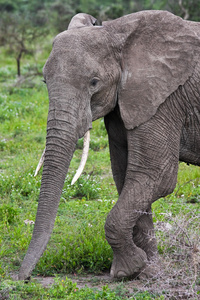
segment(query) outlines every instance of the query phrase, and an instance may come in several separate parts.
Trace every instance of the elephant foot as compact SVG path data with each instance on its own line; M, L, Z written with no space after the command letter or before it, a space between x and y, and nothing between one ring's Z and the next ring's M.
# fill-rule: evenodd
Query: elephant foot
M131 250L131 251L126 248L124 251L114 251L114 255L113 262L111 268L110 274L112 278L116 278L119 279L125 277L135 277L143 270L146 265L147 261L147 257L145 252L141 249L137 247L134 246Z

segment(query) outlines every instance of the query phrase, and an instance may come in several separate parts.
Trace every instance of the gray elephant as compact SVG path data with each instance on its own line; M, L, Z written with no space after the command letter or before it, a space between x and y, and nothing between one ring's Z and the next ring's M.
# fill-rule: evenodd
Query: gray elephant
M65 178L77 142L92 126L92 121L104 117L109 139L110 154L113 175L119 195L118 201L107 216L105 227L106 239L112 248L114 257L110 273L112 277L134 276L142 272L150 275L152 262L157 258L157 248L151 212L151 205L154 201L171 193L175 187L179 160L200 166L200 23L186 21L166 11L144 11L128 15L112 21L105 22L100 26L95 26L95 18L85 14L76 15L72 20L68 29L56 36L51 53L44 67L43 71L49 94L49 106L46 143L42 180L35 226L30 244L19 273L19 279L27 279L46 247L52 231Z

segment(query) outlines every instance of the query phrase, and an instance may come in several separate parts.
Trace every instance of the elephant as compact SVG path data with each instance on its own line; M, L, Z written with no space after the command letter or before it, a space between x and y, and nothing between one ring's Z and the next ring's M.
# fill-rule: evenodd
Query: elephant
M50 55L43 69L43 73L49 96L49 105L45 155L37 213L31 241L18 275L20 281L28 278L45 249L52 232L64 182L78 139L84 136L92 127L92 121L103 117L108 135L111 165L113 176L119 196L118 200L107 216L105 224L105 236L113 251L113 258L110 274L112 278L134 277L142 273L147 276L153 274L153 262L157 265L158 258L151 206L154 201L173 192L176 184L179 161L200 166L200 23L185 20L167 11L141 11L96 25L96 20L92 16L81 13L74 16L66 30L55 37Z

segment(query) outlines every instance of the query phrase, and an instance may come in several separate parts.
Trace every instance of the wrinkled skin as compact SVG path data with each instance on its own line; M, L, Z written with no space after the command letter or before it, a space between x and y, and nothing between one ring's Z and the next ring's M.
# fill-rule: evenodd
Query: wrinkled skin
M152 202L171 193L176 183L179 160L200 166L200 24L183 20L167 12L157 11L144 11L123 17L114 21L104 22L102 26L94 26L96 19L85 14L79 14L72 19L68 29L55 38L52 51L44 67L44 76L49 94L49 108L47 128L46 150L39 201L33 236L19 273L19 279L24 279L28 277L45 249L52 231L66 174L78 139L82 137L88 129L92 128L92 121L104 116L109 139L111 163L113 175L119 195L118 201L108 215L105 226L106 237L113 250L114 257L111 269L111 277L121 277L138 275L141 271L148 276L152 273L151 266L156 259L157 253L151 211Z

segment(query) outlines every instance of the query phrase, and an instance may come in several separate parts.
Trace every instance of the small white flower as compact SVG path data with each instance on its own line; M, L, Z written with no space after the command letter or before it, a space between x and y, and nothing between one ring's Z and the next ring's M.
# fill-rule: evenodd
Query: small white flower
M92 227L92 224L88 223L88 226L91 227Z

